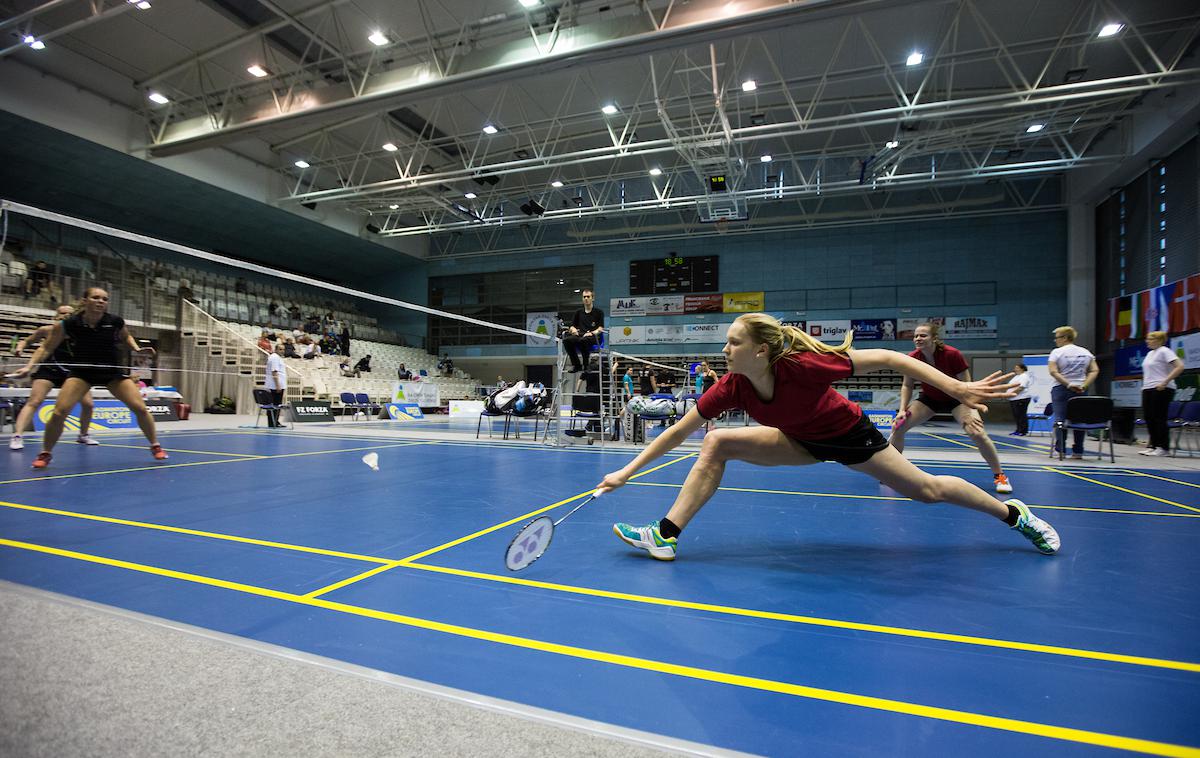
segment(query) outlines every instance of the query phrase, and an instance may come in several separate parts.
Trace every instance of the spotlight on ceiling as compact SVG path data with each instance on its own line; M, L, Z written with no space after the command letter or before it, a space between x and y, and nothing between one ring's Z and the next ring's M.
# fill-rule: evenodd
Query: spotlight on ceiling
M261 78L269 76L269 71L257 64L253 64L246 69L248 73L257 78Z
M614 115L618 113L618 109L616 105L611 103L609 103L602 106L601 110L603 114L608 115Z
M913 66L920 65L924 60L924 56L922 52L918 51L915 51L907 57L906 64L909 66Z
M1108 23L1101 28L1097 35L1100 38L1104 38L1114 36L1123 30L1124 25L1120 23Z
M387 142L382 145L382 149L388 152L394 152L398 150L398 148L395 144L391 142Z
M169 98L162 94L154 91L151 91L147 96L149 100L160 105L164 105L170 102Z
M757 86L756 81L752 79L748 79L742 83L741 87L743 92L752 92L756 90Z
M663 173L661 168L657 167L654 167L649 170L649 175L656 177Z
M389 44L390 40L383 32L376 30L367 38L371 43L377 46L384 46Z
M1026 133L1036 133L1041 131L1047 126L1043 123L1034 123L1027 127Z
M551 182L551 186L555 188L560 188L563 186L563 182L559 180L555 180Z
M499 131L497 127L489 123L483 126L482 130L484 134L493 135Z
M309 164L306 160L301 159L294 162L294 166L301 169L305 169L309 168L311 164Z

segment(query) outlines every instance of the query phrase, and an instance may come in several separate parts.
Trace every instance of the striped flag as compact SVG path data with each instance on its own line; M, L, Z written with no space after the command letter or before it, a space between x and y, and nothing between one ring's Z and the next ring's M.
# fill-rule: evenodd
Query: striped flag
M1173 333L1180 333L1200 329L1200 273L1174 283L1174 289L1169 308L1169 331Z
M1129 296L1122 296L1117 298L1115 339L1119 340L1129 338L1131 335L1134 315L1133 308L1133 298Z

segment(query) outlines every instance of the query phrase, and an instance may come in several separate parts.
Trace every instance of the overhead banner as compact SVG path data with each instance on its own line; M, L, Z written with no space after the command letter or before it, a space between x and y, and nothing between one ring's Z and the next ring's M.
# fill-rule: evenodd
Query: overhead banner
M729 325L725 323L695 323L693 324L680 324L640 326L627 325L619 326L609 332L610 345L672 344L723 343Z
M722 294L723 312L728 313L747 313L764 311L765 295L763 291L758 292L748 292L726 293Z
M682 315L685 311L685 295L654 295L645 298L646 304L646 315Z
M527 314L527 331L534 332L546 336L542 338L526 335L526 345L533 346L546 346L551 344L557 328L557 312L532 312Z
M645 344L675 344L683 342L685 330L683 324L670 324L668 325L654 325L645 327Z
M824 342L834 342L839 343L843 341L852 328L852 321L846 320L811 321L807 321L807 333L811 336Z
M851 321L855 340L861 341L896 340L896 323L894 319L860 319Z
M722 312L723 304L723 299L721 294L708 294L706 295L684 295L684 307L685 313L697 313Z
M970 316L968 317L946 317L943 329L943 338L947 340L956 339L993 338L997 337L997 316Z

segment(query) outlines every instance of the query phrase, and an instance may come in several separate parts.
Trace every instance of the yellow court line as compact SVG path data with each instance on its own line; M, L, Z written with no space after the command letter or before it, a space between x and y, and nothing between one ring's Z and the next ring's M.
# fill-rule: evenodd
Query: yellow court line
M401 559L402 563L412 562L487 534L523 521L579 499L590 496L594 489L583 492L539 509L484 529L444 544ZM699 453L690 453L654 467L630 477L630 481L692 457Z
M712 612L882 633L1050 653L1200 672L1200 664L1042 645L886 626L819 618L660 598L566 585L561 585L372 556L184 528L15 503L0 502L0 506L61 516L251 544L300 552L331 556L381 564L365 572L308 593L304 597L316 597L393 568L400 567L580 594L658 605L704 610ZM1154 515L1200 518L1200 514L1184 514L1145 512ZM1062 506L1033 506L1040 508L1092 510Z
M911 498L899 496L881 496L782 490L728 487L718 487L718 491L729 491L762 494L773 494L832 498L877 500L913 502ZM1111 508L1062 506L1028 503L1029 508L1079 511L1136 515L1144 515L1199 518L1200 514L1187 514L1168 512L1150 512ZM635 482L635 486L652 487L682 488L683 484L667 483Z
M172 464L161 464L142 467L91 472L81 472L70 474L40 476L0 481L0 485L60 479L65 479L154 470L160 470L185 467L231 463L238 462L271 460L288 458L383 449L435 443L417 441L331 450L259 456L254 458L233 458L221 460L191 462Z
M262 458L266 456L251 454L244 454L229 452L207 451L184 449L173 447L164 447L169 453L185 453L207 455L236 457L247 458ZM106 442L102 446L107 447L137 449L143 449L146 447L141 445L117 444Z
M921 431L921 433L929 437L949 442L953 444L962 446L974 450L979 449L973 444L966 443L926 431Z
M579 595L598 597L641 604L695 610L718 614L753 618L816 626L1003 649L1023 651L1200 673L1200 663L1172 660L991 638L981 637L775 612L627 593L524 579L509 575L502 575L417 563L405 563L406 568Z
M1052 467L1046 465L1045 469L1050 471L1121 491L1123 492L1181 508L1198 513L1200 513L1200 508L1198 508L1122 487L1116 485L1093 479Z
M1125 469L1129 474L1157 479L1194 488L1200 488L1200 484L1193 483L1185 481L1147 473L1129 469Z
M393 559L279 542L173 526L63 510L10 502L0 501L0 507L4 507L86 520L215 539L327 556L343 558L367 562L388 564L395 563Z
M1200 748L976 713L735 674L494 632L315 598L183 572L1 538L0 545L160 576L274 599L296 604L383 621L490 643L702 681L899 714L1079 743L1165 756L1200 758Z

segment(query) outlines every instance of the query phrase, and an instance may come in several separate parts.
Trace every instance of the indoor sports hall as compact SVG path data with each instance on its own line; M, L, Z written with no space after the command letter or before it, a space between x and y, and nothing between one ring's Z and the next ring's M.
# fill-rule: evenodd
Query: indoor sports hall
M247 0L0 0L0 508L0 753L7 756L308 755L1145 755L1200 756L1199 553L1200 524L1200 9L1187 2L984 0L690 0Z

